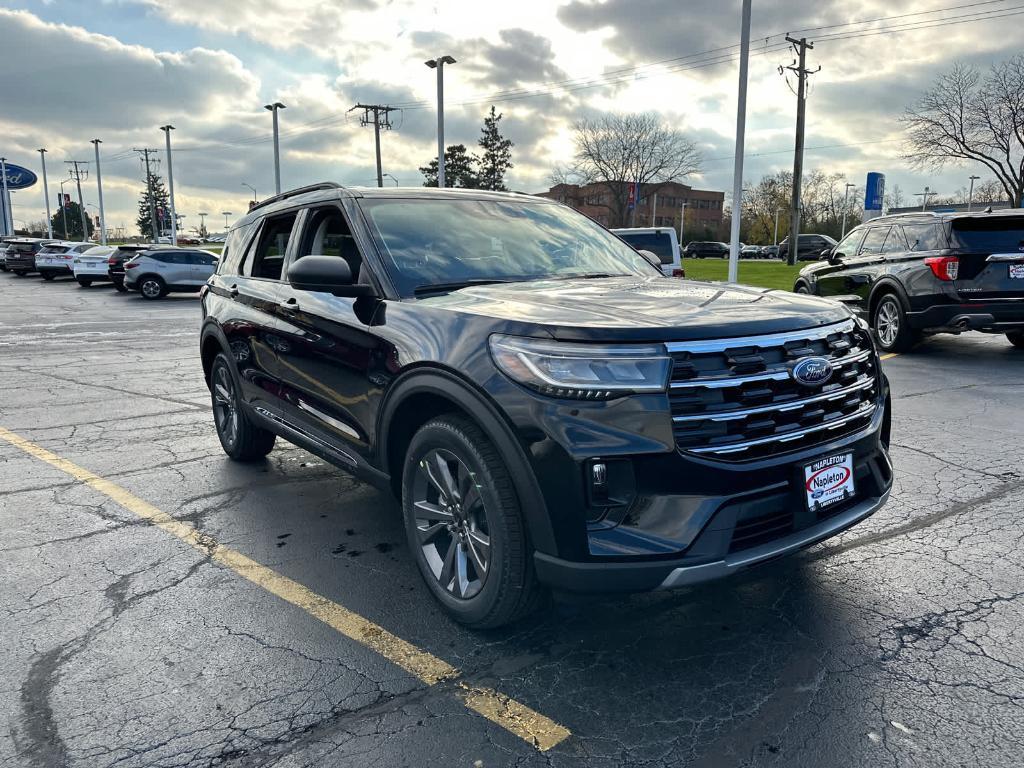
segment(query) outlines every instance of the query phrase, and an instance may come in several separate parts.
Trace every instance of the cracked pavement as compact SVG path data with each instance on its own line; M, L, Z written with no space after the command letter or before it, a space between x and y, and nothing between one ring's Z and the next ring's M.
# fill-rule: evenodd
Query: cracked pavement
M894 394L893 455L897 473L892 499L881 512L838 538L725 582L680 591L583 602L558 601L534 619L505 631L470 633L444 618L424 588L406 547L395 502L282 440L265 463L241 467L224 458L214 432L197 353L198 300L178 295L153 303L98 287L0 274L0 425L118 484L160 509L461 669L466 683L492 687L571 729L571 737L544 754L462 705L453 682L430 686L45 463L0 441L0 548L3 562L0 766L556 766L1019 766L1024 760L1024 420L1018 401L1024 356L1001 337L942 337L885 364Z

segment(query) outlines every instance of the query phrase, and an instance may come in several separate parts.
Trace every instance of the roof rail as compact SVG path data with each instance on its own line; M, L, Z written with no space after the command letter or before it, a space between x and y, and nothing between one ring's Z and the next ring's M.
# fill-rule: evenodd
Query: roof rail
M322 182L301 187L264 199L251 207L249 212L265 206L272 203L302 194L317 191L332 189L341 189L343 185L333 182Z

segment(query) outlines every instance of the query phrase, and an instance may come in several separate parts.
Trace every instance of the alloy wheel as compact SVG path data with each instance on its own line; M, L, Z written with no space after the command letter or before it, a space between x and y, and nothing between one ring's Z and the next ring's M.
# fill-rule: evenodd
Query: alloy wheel
M412 490L413 513L418 542L430 571L443 589L456 598L467 600L478 594L486 583L491 563L491 540L485 505L475 475L463 461L451 451L438 448L429 451L421 458L417 467Z
M230 373L224 365L220 365L215 368L213 379L213 408L216 426L225 443L233 446L238 437L238 412L235 399L234 386Z
M884 299L878 309L876 316L876 330L882 344L888 348L894 344L900 331L900 321L899 310L892 299Z
M162 289L160 284L154 280L147 280L142 283L140 289L141 293L147 298L157 298L160 296Z

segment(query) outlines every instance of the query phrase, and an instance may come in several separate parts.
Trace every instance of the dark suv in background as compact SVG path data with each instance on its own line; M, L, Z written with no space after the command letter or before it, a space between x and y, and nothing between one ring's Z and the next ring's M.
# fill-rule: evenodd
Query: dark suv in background
M925 334L969 332L1004 333L1013 345L1024 348L1024 209L1011 209L992 212L958 213L917 213L880 217L856 228L831 250L826 261L803 268L795 285L795 291L839 299L860 310L869 320L883 350L898 352L910 350Z
M687 244L683 251L683 256L693 258L729 258L729 246L723 242L703 241L694 241Z
M823 257L823 252L834 247L837 243L833 238L827 235L815 234L800 234L798 238L797 261L817 260ZM778 245L778 256L784 260L788 259L790 243L788 236Z
M200 351L221 447L236 461L265 457L278 435L399 496L409 547L432 594L458 621L480 628L509 622L535 606L542 584L564 590L600 592L669 588L719 578L823 540L871 515L885 502L891 487L889 390L868 330L841 304L798 294L671 279L633 248L580 213L553 201L508 193L429 189L347 189L326 183L280 195L254 207L229 233L218 269L203 291Z

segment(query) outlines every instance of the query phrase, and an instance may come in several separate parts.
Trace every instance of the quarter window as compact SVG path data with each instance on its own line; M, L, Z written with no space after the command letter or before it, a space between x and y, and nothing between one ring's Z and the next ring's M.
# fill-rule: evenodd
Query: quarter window
M908 250L907 245L903 238L903 233L901 227L897 226L893 226L886 238L882 251L883 254L903 252Z
M939 250L944 248L942 233L939 225L927 223L923 224L904 224L902 228L910 251L924 251Z

